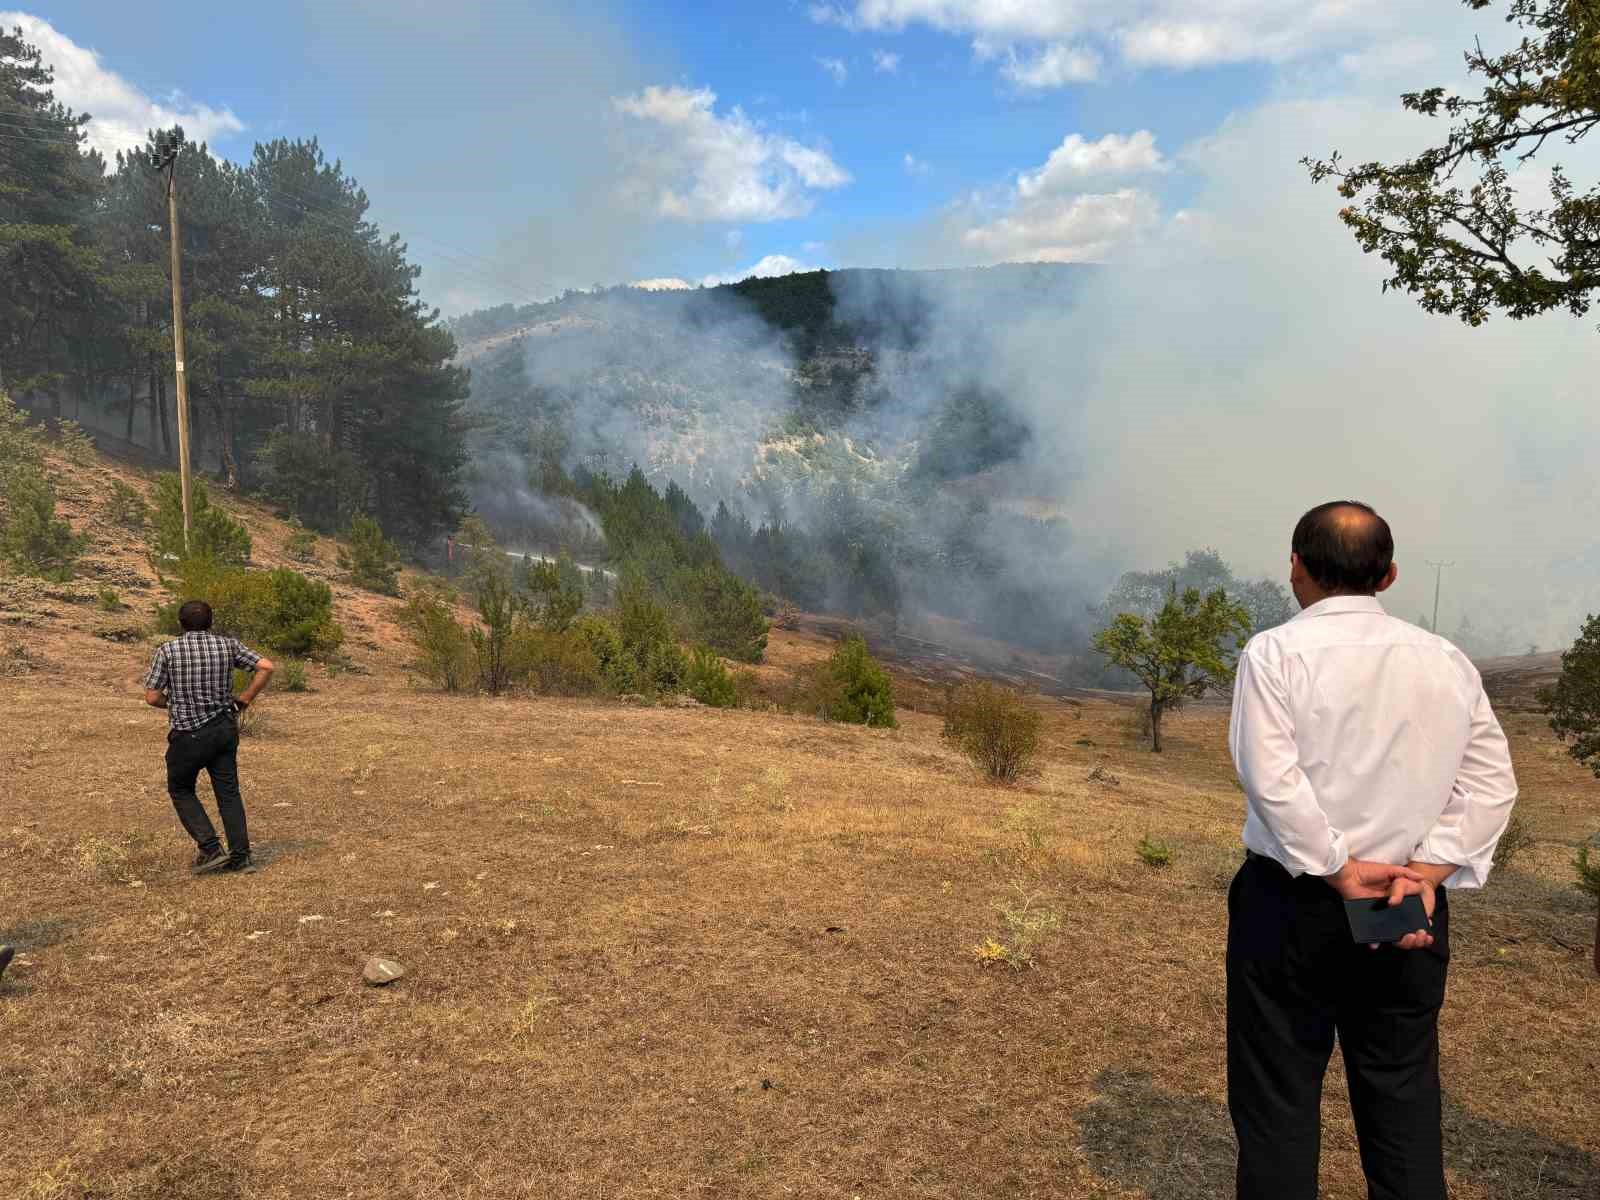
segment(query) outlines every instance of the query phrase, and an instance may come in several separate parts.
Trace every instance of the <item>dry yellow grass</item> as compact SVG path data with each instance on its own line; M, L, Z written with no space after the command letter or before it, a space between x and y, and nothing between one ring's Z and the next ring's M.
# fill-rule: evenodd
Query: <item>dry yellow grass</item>
M133 693L148 647L109 643L77 628L73 604L17 629L46 668L0 677L0 935L22 951L0 990L0 1116L5 1194L36 1197L862 1197L1220 1197L1232 1193L1222 1047L1224 885L1236 861L1241 799L1226 764L1223 712L1201 707L1174 717L1165 756L1141 750L1128 707L1047 700L1042 774L1022 789L994 790L940 743L938 716L905 710L898 731L865 731L792 716L521 699L439 698L408 684L378 601L363 599L356 673L311 672L313 694L268 696L262 728L241 753L258 873L196 880L162 784L162 719ZM1444 1036L1451 1178L1460 1200L1593 1200L1600 1191L1600 988L1587 963L1594 913L1568 884L1573 844L1600 824L1596 786L1526 713L1508 716L1536 847L1484 894L1460 896ZM1025 971L980 963L972 947L1010 936L996 905L1019 889L1062 918ZM1337 1067L1330 1077L1324 1154L1327 1197L1364 1196ZM771 672L823 654L817 638L776 634ZM401 960L409 975L381 991L361 984L361 964L376 953ZM1133 850L1146 833L1176 846L1176 864L1156 873Z

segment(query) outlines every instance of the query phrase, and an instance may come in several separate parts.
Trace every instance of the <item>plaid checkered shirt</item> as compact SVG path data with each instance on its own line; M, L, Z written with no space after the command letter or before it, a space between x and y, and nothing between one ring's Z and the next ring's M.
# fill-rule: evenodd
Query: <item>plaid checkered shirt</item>
M233 669L253 670L261 657L236 640L206 631L191 631L161 646L156 652L145 682L146 689L166 692L171 729L187 731L199 728L233 705L232 673Z

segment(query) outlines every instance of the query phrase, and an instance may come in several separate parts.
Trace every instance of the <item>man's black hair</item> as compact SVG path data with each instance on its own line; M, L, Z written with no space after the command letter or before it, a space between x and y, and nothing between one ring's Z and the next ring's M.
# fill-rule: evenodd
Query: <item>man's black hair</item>
M1321 587L1333 593L1374 594L1386 576L1393 561L1394 543L1389 525L1372 507L1362 502L1344 500L1322 504L1308 511L1297 524L1292 539L1292 549L1310 576Z
M185 632L205 631L211 629L213 622L213 614L210 605L202 600L191 600L184 603L179 610L178 618L180 626Z

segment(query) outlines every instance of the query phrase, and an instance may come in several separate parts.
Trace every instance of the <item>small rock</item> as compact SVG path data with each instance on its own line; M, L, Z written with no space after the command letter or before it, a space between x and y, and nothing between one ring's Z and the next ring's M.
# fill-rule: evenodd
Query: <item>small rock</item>
M619 702L628 705L646 705L648 702L644 695L636 693L626 693L619 696Z
M674 707L681 708L697 708L702 707L701 702L690 696L680 694L673 697L671 702Z
M404 967L394 960L375 957L368 960L363 969L363 977L366 982L374 986L383 986L403 977L406 973Z

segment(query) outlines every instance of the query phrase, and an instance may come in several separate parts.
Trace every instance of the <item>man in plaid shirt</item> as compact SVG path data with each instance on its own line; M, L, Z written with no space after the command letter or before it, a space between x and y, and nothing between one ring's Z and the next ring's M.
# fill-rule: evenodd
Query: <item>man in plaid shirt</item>
M168 790L182 825L196 843L199 851L192 867L195 874L242 869L250 863L246 819L237 776L238 713L243 711L267 685L275 665L235 640L212 633L213 612L205 601L190 600L179 609L180 637L158 648L144 684L146 703L169 711L170 727L166 757ZM227 839L228 852L222 851L213 824L196 796L196 782L202 768L209 774ZM232 694L233 669L254 670L252 681L238 697Z

